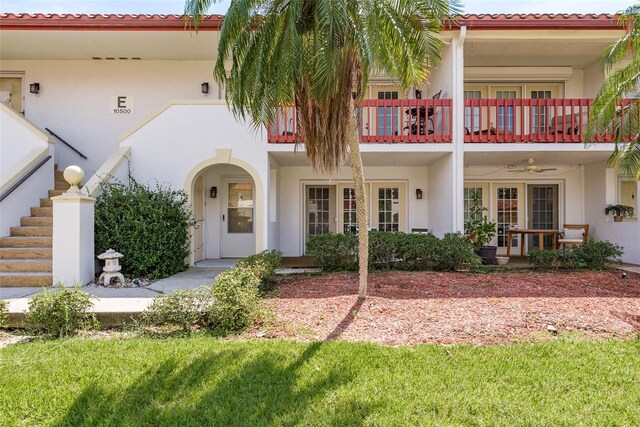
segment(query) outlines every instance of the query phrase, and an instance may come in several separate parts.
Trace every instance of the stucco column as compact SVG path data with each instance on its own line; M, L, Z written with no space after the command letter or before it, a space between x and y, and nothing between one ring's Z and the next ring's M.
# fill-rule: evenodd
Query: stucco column
M53 285L60 283L67 287L78 285L83 285L93 280L95 275L94 238L94 209L95 199L84 195L77 186L84 176L84 172L78 166L71 166L65 169L64 176L71 186L67 192L59 196L50 198L53 202Z

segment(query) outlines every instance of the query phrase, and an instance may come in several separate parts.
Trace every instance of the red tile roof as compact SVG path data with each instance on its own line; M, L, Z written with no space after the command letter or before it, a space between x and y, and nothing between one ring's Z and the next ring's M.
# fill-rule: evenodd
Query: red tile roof
M6 13L0 15L0 29L9 29L55 30L60 29L71 30L75 29L92 30L183 30L185 25L183 15L143 15L119 14L97 15L75 14L22 14ZM453 24L449 28L454 29L459 26L466 26L470 29L612 29L619 28L617 21L617 15L605 14L548 14L469 14L458 16ZM224 19L224 15L209 15L201 23L200 30L219 30Z
M186 27L183 15L137 14L46 14L20 14L6 13L0 15L0 29L18 29L51 30L61 29L70 30L77 29L86 30L182 30ZM225 17L221 15L209 15L200 22L200 30L219 30Z
M620 28L618 24L618 15L606 14L551 14L546 13L542 14L469 14L463 15L457 18L457 25L466 26L470 29L544 29L576 29L580 28L589 29L611 29Z

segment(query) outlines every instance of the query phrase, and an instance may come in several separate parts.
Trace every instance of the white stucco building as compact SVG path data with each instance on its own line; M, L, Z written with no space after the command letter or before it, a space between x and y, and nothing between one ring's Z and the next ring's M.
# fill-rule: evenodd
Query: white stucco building
M198 33L186 31L181 16L138 15L5 15L0 16L0 94L5 105L0 111L2 192L49 155L50 160L1 202L0 236L9 236L33 210L54 186L53 164L60 170L74 163L87 171L86 192L95 195L100 177L111 175L122 178L130 171L141 183L158 182L188 191L200 226L194 231L191 263L205 258L240 257L268 248L278 248L288 256L303 255L308 236L328 232L353 232L356 222L349 166L330 178L316 174L307 164L303 147L295 148L295 118L287 111L275 127L256 131L235 119L224 103L224 91L211 77L222 16L207 17ZM382 77L373 78L361 114L362 153L370 205L371 229L408 231L425 228L437 235L462 229L472 192L480 192L491 219L498 223L498 250L526 248L537 242L505 239L509 227L561 229L564 224L590 224L590 235L624 245L626 261L640 264L640 225L634 217L616 224L602 212L606 204L632 204L638 212L638 184L605 165L613 147L608 135L586 149L581 138L591 101L604 79L598 58L606 47L624 34L613 15L466 15L444 33L443 61L432 68L429 84L403 92L395 81Z

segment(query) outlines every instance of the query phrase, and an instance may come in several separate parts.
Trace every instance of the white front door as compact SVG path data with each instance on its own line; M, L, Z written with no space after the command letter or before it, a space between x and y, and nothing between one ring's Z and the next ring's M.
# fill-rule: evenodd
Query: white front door
M254 184L250 178L225 178L223 181L223 201L222 224L222 258L236 258L245 257L255 253L255 216L254 207L255 203Z

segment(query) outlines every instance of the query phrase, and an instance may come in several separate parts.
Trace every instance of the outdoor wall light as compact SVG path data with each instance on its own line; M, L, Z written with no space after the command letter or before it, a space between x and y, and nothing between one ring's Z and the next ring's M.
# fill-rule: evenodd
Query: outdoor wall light
M416 190L416 198L419 200L423 198L423 191L419 188L417 189Z
M214 198L213 199L217 198L217 186L216 188L215 186L210 188L210 198Z
M207 82L203 82L201 85L201 92L204 94L208 94L209 92L209 83Z
M34 94L38 94L40 89L40 84L38 83L33 83L29 85L30 93Z

